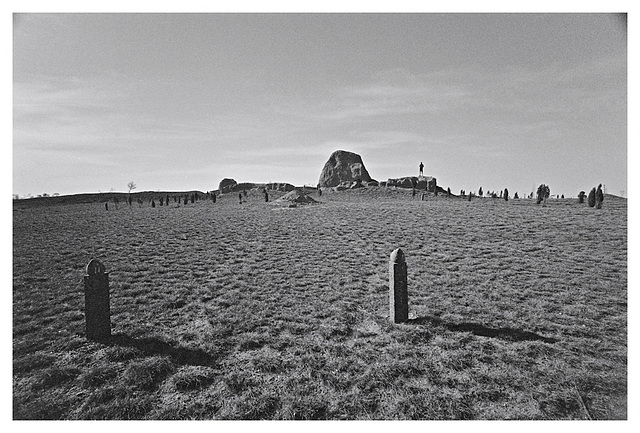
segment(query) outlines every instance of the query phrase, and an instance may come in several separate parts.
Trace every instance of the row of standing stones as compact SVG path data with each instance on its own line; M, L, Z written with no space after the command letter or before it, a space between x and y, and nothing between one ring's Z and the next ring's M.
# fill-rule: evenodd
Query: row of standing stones
M109 275L104 265L98 259L91 259L86 267L84 279L85 297L85 333L87 339L97 341L107 339L111 336L110 301L109 286ZM403 251L399 248L391 252L389 264L389 320L394 323L408 322L407 267Z

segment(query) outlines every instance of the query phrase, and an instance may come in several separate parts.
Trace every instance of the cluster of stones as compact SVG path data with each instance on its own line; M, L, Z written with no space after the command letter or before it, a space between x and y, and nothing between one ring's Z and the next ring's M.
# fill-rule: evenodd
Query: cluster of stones
M604 195L602 189L602 184L599 184L596 190L595 186L590 192L587 199L589 207L594 207L597 209L601 209L604 198ZM578 197L580 203L584 203L584 191L581 191Z
M427 176L410 176L408 177L396 178L394 179L390 178L385 182L381 182L380 186L394 187L405 188L411 188L436 193L437 191L437 182L435 177Z
M239 192L256 189L263 191L266 190L285 192L293 191L297 188L293 185L288 183L276 183L272 182L268 183L249 183L251 182L237 183L234 179L226 178L219 183L218 191L221 193Z

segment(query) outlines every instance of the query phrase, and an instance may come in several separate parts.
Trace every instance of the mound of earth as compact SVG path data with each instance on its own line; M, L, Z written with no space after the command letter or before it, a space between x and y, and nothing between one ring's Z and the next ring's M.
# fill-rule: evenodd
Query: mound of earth
M319 203L311 197L298 190L294 190L287 193L271 203L276 204L282 204L292 206L296 206L300 204L314 204Z
M348 151L338 150L333 153L323 167L318 183L320 187L335 187L345 182L351 183L355 181L364 182L368 182L372 180L363 163L361 156L357 154Z

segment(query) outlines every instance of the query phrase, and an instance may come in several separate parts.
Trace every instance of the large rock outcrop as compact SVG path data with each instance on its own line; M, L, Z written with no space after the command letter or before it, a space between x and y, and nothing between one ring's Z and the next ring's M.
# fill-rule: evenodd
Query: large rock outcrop
M323 167L318 183L319 187L335 187L345 182L353 182L359 180L366 183L372 180L363 163L361 156L357 154L348 151L338 150L333 153Z
M237 184L237 183L234 179L224 178L219 184L219 190L221 193L225 193L233 191L233 189Z

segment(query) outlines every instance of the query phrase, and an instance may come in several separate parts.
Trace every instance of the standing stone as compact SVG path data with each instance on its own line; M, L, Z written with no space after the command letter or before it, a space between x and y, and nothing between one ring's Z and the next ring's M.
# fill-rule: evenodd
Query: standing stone
M596 209L601 209L604 197L601 184L599 184L597 190L596 189L595 201L595 205Z
M578 194L578 199L580 204L584 203L584 199L586 195L587 194L583 191L580 191L579 196Z
M594 186L590 192L588 196L588 206L590 207L594 207L596 203L596 189Z
M394 323L400 323L408 321L408 303L407 280L407 267L404 254L400 248L391 252L389 266L389 291L390 321Z
M105 270L104 265L96 259L91 259L86 268L86 275L84 276L85 294L85 309L86 331L86 338L95 340L110 337L111 333L110 315L109 284L108 274Z

